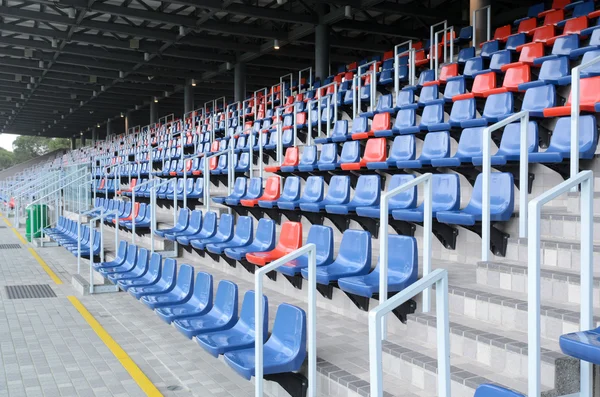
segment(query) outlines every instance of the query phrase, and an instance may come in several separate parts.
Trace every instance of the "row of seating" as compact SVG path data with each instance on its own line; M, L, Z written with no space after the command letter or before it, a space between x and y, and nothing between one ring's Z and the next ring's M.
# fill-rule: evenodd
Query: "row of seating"
M78 256L79 251L82 257L87 258L100 255L101 247L100 232L96 230L93 234L88 226L83 225L79 228L77 221L71 220L65 217L61 216L55 228L45 228L43 231L44 235L57 243L61 246L65 248L75 256Z
M224 355L225 362L244 378L249 379L255 374L254 351L255 336L253 332L255 322L254 291L247 291L244 296L240 313L238 318L238 287L235 283L225 280L220 281L213 302L213 277L208 273L199 271L194 280L194 267L184 264L178 266L174 258L163 259L157 252L150 255L147 250L121 241L115 259L111 261L95 264L94 268L104 277L130 294L156 313L164 321L173 325L188 338L195 338L196 342L213 356ZM279 305L270 337L269 331L268 299L263 295L264 315L263 321L264 361L264 375L299 371L306 358L306 314L301 308L284 303ZM287 348L281 349L283 343Z

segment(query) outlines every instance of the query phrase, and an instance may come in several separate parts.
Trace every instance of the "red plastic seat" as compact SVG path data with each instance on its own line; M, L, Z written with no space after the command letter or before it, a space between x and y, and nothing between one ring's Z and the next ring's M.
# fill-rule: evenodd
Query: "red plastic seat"
M545 25L534 30L532 42L544 43L542 44L551 45L547 42L550 40L553 40L556 34L554 25ZM516 48L518 52L520 47L521 47L525 45L520 46Z
M415 51L415 65L417 66L421 66L425 65L429 63L429 59L426 59L425 56L425 51L421 49L422 50L419 50Z
M281 166L297 166L299 163L299 147L291 147L286 149L284 159L281 165L273 166L269 166L265 167L265 171L270 172L276 172L280 170Z
M570 0L553 0L551 8L548 10L543 11L538 14L538 17L542 17L549 13L550 13L557 10L561 10L569 4L570 4Z
M521 65L509 68L506 72L502 86L502 87L492 89L485 92L483 96L487 98L490 95L508 92L519 92L518 86L531 80L530 66L526 64Z
M449 78L458 76L458 63L450 63L442 66L440 73L438 77L438 80L426 82L422 86L429 86L436 85L445 84Z
M363 157L359 163L345 163L341 164L341 170L358 170L361 168L366 167L367 163L376 162L383 162L387 161L387 144L385 138L372 138L367 141Z
M219 141L213 141L213 143L211 145L210 151L214 153L215 153L219 151Z
M588 18L585 16L580 16L582 17L568 19L565 24L562 35L557 36L547 40L546 43L548 45L553 45L556 39L559 37L572 34L579 34L580 32L588 27Z
M288 222L283 222L281 229L279 242L273 250L265 252L255 252L246 254L246 260L249 262L259 266L264 266L268 263L278 259L298 249L302 246L302 224L299 222Z
M530 43L518 47L517 50L520 52L519 61L508 64L502 65L501 70L504 72L511 68L520 66L525 65L533 66L536 58L544 56L544 47L543 43Z
M216 157L211 157L209 161L209 170L211 170L211 171L216 169L218 165L218 156L214 156Z
M375 131L390 130L391 128L391 117L389 113L380 113L375 115L374 116L373 121L371 125L371 130L369 131L356 133L352 134L352 139L357 140L366 139L374 135Z
M257 205L259 201L274 201L280 198L280 178L277 176L273 176L268 178L266 183L265 188L261 197L254 199L246 199L240 200L241 205L247 207L253 207Z
M130 212L129 216L123 218L119 218L119 222L123 222L125 221L129 222L131 221L138 216L140 203L139 202L135 202L137 203L134 203L131 213ZM112 223L116 224L116 219L113 219Z
M521 21L519 24L517 33L525 33L529 35L533 33L533 32L537 27L537 19L535 18L529 18Z
M105 185L106 179L102 179L98 188L99 189L104 189Z
M565 19L564 14L564 10L560 9L556 9L558 10L554 10L547 12L544 16L544 20L543 25L555 25L557 24Z
M595 112L595 105L600 102L600 76L583 79L580 80L580 111L591 112ZM544 117L570 116L571 112L571 93L568 99L564 106L550 108L544 109Z
M124 192L131 192L134 187L135 189L136 183L137 185L137 180L136 178L132 178L130 182L130 184L127 188L120 190L117 191L117 194L121 194Z
M492 41L498 40L503 42L507 40L507 39L511 34L511 25L509 24L510 25L506 25L496 28ZM480 47L482 47L484 43L480 43Z
M488 73L480 74L475 77L472 88L471 92L463 94L453 96L452 99L455 102L460 100L473 98L476 97L484 97L484 93L496 88L496 72L490 72Z

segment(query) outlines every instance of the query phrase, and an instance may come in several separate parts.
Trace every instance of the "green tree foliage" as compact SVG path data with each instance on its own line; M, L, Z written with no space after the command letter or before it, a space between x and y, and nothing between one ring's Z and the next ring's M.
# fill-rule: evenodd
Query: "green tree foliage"
M13 143L13 152L0 148L0 169L5 169L17 164L24 162L41 155L60 149L66 149L70 148L70 140L67 138L48 138L36 136L18 136Z

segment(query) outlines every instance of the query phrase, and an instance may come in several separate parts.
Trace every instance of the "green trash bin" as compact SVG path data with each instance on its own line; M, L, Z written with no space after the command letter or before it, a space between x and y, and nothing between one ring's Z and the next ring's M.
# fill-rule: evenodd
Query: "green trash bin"
M36 204L29 207L27 211L26 228L26 238L30 243L33 238L37 238L41 237L42 233L42 229L49 227L48 210L48 206L45 204Z

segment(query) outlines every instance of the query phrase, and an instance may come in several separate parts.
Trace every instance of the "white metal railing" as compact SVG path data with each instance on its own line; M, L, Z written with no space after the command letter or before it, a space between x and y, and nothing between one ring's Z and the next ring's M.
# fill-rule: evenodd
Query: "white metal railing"
M432 224L432 173L426 173L388 192L383 193L380 200L380 218L379 241L380 245L379 252L380 257L379 262L380 269L379 292L380 306L386 302L388 293L388 237L389 233L388 229L389 219L389 201L395 196L410 189L422 184L424 185L424 196L423 200L424 210L423 214L424 218L423 245L422 249L423 255L423 276L428 275L431 271L431 246ZM423 312L430 312L430 290L426 289L423 294ZM381 321L382 339L387 339L387 317L382 314Z
M377 61L372 61L359 66L353 82L356 81L356 87L353 83L352 89L354 90L353 97L353 119L359 115L361 108L361 86L362 76L370 74L371 79L370 88L370 103L369 105L370 111L375 111L376 103L376 67ZM365 68L370 67L368 66L373 65L373 69L369 73L369 69L365 72L361 71Z
M435 44L434 42L435 54L434 66L435 80L439 79L438 78L439 72L439 51L438 34L442 33L443 37L442 40L443 44L444 64L454 59L454 47L453 43L454 35L454 28L455 27L451 26L438 31L434 33ZM450 49L449 54L447 54L448 41L450 43ZM447 39L448 32L450 36L449 40ZM449 57L446 56L449 55Z
M472 36L472 41L473 47L477 48L476 34L477 28L477 13L486 11L487 17L487 36L486 41L489 41L491 38L491 5L488 5L481 8L477 9L472 12L472 25L473 29Z
M600 56L595 58L572 69L571 74L571 129L570 172L570 177L573 178L579 171L579 125L580 103L580 88L581 72L586 69L600 62Z
M293 81L294 75L293 73L289 73L287 74L279 77L279 84L281 88L280 90L281 92L280 97L281 95L281 99L283 99L283 94L285 91L285 85L284 83L286 78L289 78L289 83L290 95L293 95ZM300 70L299 75L301 75L301 71Z
M94 250L95 230L94 223L99 220L103 221L108 216L116 212L115 221L115 250L118 250L118 241L119 219L118 210L113 210L92 218L89 221L89 246L90 256L89 263L90 261L89 278L89 293L94 294L93 270L94 258ZM104 255L104 228L101 221L99 228L100 230L100 260L102 264L105 258ZM78 229L78 263L80 260L81 254L81 250L79 232L79 226Z
M132 205L132 213L133 213L135 205L136 199L136 188L140 188L143 186L149 185L151 187L156 183L154 182L160 181L160 178L152 178L152 176L149 177L151 178L147 181L138 185L136 183L136 187L131 191L132 195L131 201ZM135 228L135 219L133 216L132 221L132 244L135 244L135 235L136 237ZM150 169L150 175L152 175L152 171Z
M263 305L263 275L268 273L303 255L308 255L308 303L307 326L308 366L308 384L307 397L316 397L317 394L316 327L316 246L317 245L310 243L267 265L256 270L255 277L255 391L255 397L263 397L263 320L264 316Z
M178 196L177 191L177 183L175 178L171 179L165 180L157 184L153 184L150 188L150 197L151 217L151 223L150 227L151 231L150 235L151 245L151 253L154 253L154 232L156 228L156 205L157 207L156 195L158 188L172 183L174 186L173 211L174 225L175 227L177 224L177 212L178 208L177 201ZM132 226L132 234L135 235L135 221ZM175 251L178 243L175 240ZM186 189L185 182L184 183L184 193Z
M210 155L205 157L203 173L204 190L203 194L204 206L206 212L210 212L210 177L211 175L209 167L209 161L211 158L225 154L229 154L230 158L230 161L228 161L228 195L231 194L234 182L233 151L233 145L231 147L219 152ZM261 146L261 157L262 155L262 144ZM262 175L262 164L261 166L261 177ZM252 158L248 161L252 162Z
M308 72L309 76L308 83L308 90L312 89L313 85L313 69L312 67L309 67L299 70L298 75L298 88L296 92L301 93L305 91L302 89L302 75L304 72Z
M406 288L385 302L380 303L377 307L371 310L368 315L369 333L370 392L371 397L383 397L382 340L382 320L384 316L413 297L435 285L436 291L437 347L437 358L438 396L443 397L450 397L451 393L449 323L448 284L448 272L444 269L437 269Z
M414 86L416 81L415 68L415 50L412 45L412 40L408 40L395 46L394 49L394 91L396 96L400 89L399 77L399 72L400 64L399 57L401 54L408 53L408 82L410 86ZM403 48L406 44L408 46L407 50L400 53L399 50Z
M491 167L491 133L515 121L520 121L520 137L519 184L519 236L523 238L527 237L527 209L529 177L528 148L528 133L529 111L522 111L512 115L507 118L488 127L483 130L483 160L482 207L482 251L481 253L482 261L488 261L490 256L490 231L491 227L490 212L490 189Z
M529 215L528 219L530 236L528 242L528 397L537 397L541 395L541 347L540 342L541 324L541 288L540 261L541 209L547 202L581 185L580 204L581 211L580 277L581 282L580 293L581 310L580 315L580 330L585 331L595 328L593 317L593 283L594 279L593 264L593 228L594 176L592 171L587 170L581 172L538 196L529 203ZM580 396L592 396L592 363L581 360L580 365Z
M449 21L445 20L438 23L434 24L430 26L430 30L429 51L430 70L434 70L434 60L432 55L434 50L432 46L433 46L435 33L435 28L441 25L443 25L444 32L448 27L448 22ZM437 56L437 51L436 54Z

